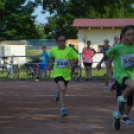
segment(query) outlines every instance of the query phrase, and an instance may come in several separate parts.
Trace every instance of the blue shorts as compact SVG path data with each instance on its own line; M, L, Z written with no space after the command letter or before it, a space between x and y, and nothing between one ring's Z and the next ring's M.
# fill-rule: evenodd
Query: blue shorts
M38 67L38 69L42 70L46 70L47 66L48 65L42 64L41 63Z
M104 60L105 64L109 62L107 61L111 58L108 58Z

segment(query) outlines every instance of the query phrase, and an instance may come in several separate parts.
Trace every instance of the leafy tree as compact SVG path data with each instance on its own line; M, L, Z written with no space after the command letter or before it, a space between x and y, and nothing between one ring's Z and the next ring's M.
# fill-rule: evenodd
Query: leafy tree
M37 5L41 3L41 1L39 0L35 0L34 2L30 1L29 0L25 6L23 6L26 1L27 0L0 0L0 40L10 40L25 39L29 39L40 38L40 35L37 30L34 24L34 23L36 16L31 15L34 11L34 9Z
M76 30L71 26L73 22L74 19L79 18L91 18L89 19L98 18L133 18L134 16L134 6L132 6L134 2L134 0L48 0L43 0L43 6L44 12L49 11L49 13L52 15L46 19L48 19L48 23L45 26L44 31L47 36L47 38L54 38L56 31L60 31L65 33L67 36L67 38L77 38Z

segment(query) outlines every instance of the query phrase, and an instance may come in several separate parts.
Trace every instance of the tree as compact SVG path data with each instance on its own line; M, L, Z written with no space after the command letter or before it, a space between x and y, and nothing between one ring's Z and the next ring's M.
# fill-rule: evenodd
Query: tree
M132 5L134 2L134 0L48 0L43 0L43 6L44 12L49 11L49 12L51 15L51 17L48 17L48 22L45 26L44 31L48 38L54 38L56 31L60 31L65 33L67 36L67 38L77 38L77 31L71 26L73 22L74 19L79 18L91 18L89 19L98 18L127 18L134 17L134 8Z
M40 39L45 39L46 37L44 34L44 25L45 27L44 23L41 23L37 21L35 21L35 26L38 33L40 37Z
M30 15L34 12L34 9L39 3L40 5L40 1L36 0L34 2L30 1L29 0L25 6L23 6L26 1L27 0L0 0L0 35L0 40L10 40L25 39L29 39L40 38L40 36L34 24L34 23L36 16L34 16Z

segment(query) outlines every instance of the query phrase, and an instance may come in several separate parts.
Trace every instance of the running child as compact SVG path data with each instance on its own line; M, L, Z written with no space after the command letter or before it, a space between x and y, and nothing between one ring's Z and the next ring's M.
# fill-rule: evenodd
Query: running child
M133 105L133 93L132 93L128 96L127 100L126 109L126 113L124 116L123 114L122 121L123 122L128 125L131 125L132 123L133 122L129 119L129 115ZM110 90L111 91L116 90L116 97L119 98L117 97L121 96L122 92L124 89L118 82L116 79L115 82L111 84L109 88ZM112 56L109 60L107 64L107 75L108 79L106 81L106 85L108 85L109 79L109 73L110 63L111 65L114 60L114 56ZM120 129L120 120L118 120L119 122L118 123L114 123L114 128L116 129ZM120 43L123 43L123 40L121 34L120 37Z
M40 65L38 67L37 72L37 76L35 80L33 81L40 81L38 80L42 77L43 73L47 68L47 66L50 60L50 55L48 51L46 51L46 46L41 47L43 48L43 51L41 59L42 61Z
M114 72L115 78L119 84L123 86L125 88L125 92L124 92L123 96L119 96L118 99L118 111L117 111L113 113L114 121L114 125L115 129L119 129L120 127L120 121L121 115L125 114L125 107L127 99L134 91L134 79L133 75L134 57L134 26L132 25L128 25L124 27L123 27L121 32L122 36L124 39L124 43L118 44L120 45L115 45L114 47L107 51L106 55L102 58L101 62L97 65L97 68L100 69L102 61L108 57L112 57L110 56L114 55Z
M56 89L55 94L55 102L58 103L60 98L61 108L61 117L66 116L68 115L66 110L65 107L65 92L67 88L69 81L71 78L70 65L73 66L78 63L78 54L70 47L66 46L66 36L62 33L57 33L56 38L56 44L59 46L52 48L50 53L51 57L50 63L48 67L49 70L51 66L54 61L54 66L53 75L54 79L57 84L58 88L58 92ZM71 60L72 59L74 60Z

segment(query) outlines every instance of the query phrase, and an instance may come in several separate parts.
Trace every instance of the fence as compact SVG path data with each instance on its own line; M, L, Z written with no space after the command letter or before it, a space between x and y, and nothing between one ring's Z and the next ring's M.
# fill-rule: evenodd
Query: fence
M26 45L26 50L35 50L42 49L43 44L44 45L47 46L47 49L51 49L52 47L56 46L56 43L54 39L43 39L45 40L41 39L43 40L26 40L26 44L25 47Z
M24 57L28 58L26 57L34 58L38 58L42 56L6 56L7 58L11 58L11 61L10 66L11 70L10 75L12 79L13 77L13 65L14 65L18 64L16 65L22 65L26 63L26 64L31 64L31 63L27 63L28 62L22 63L16 63L14 64L14 58L19 57ZM79 53L79 64L81 67L82 69L82 53ZM32 63L34 64L40 64L38 62L36 63ZM103 65L104 70L105 69L105 65ZM97 64L99 62L93 62ZM101 54L99 52L96 54ZM0 56L0 58L4 58L2 57ZM28 61L30 61L29 59ZM2 63L1 65L3 65ZM82 76L81 75L81 77L82 77Z

